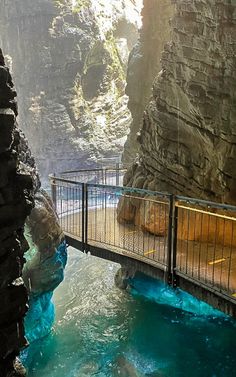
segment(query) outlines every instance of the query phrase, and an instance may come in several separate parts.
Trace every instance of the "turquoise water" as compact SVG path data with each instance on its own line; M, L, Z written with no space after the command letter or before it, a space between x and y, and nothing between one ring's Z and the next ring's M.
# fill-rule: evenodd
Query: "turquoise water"
M166 301L161 299L161 305L155 302L155 291L163 287L155 288L153 281L138 279L134 284L132 292L123 292L114 286L114 276L118 268L117 265L96 258L83 256L80 252L70 249L64 281L54 294L54 299L56 310L56 320L51 334L39 341L33 343L29 349L26 361L29 371L29 377L133 377L137 376L168 377L232 377L236 375L236 329L235 322L213 311L211 316L206 317L193 314L163 303L171 299L171 292L166 292ZM196 305L193 299L190 306L194 309ZM180 302L184 301L181 295ZM144 296L149 295L149 300Z

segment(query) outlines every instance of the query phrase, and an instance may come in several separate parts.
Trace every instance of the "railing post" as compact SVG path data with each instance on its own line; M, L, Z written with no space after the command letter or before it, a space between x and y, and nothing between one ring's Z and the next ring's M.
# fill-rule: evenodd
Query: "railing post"
M171 195L169 199L169 214L168 233L167 253L167 282L170 286L172 283L172 245L173 225L173 221L174 201L174 195Z
M105 185L106 183L107 178L106 173L106 168L102 167L102 184Z
M177 281L176 269L177 255L177 244L178 226L178 206L174 203L173 202L174 210L173 229L173 238L172 257L172 285L175 289L176 288L178 284Z
M86 251L85 250L85 183L82 183L82 252Z
M120 185L119 178L119 170L120 164L118 163L116 163L116 186L119 186Z
M85 217L84 230L85 230L84 235L85 253L88 253L89 249L88 251L88 186L89 185L85 184L85 203L84 201L85 207L85 214L84 212Z
M51 175L50 179L51 187L51 193L52 201L54 205L55 210L57 210L57 190L56 181ZM55 173L53 175L55 178Z

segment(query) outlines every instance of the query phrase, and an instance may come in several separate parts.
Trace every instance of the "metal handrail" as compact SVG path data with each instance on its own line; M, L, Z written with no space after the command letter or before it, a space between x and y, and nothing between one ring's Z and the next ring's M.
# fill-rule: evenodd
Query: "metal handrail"
M178 195L174 195L175 197L175 201L181 201L191 205L205 206L209 208L213 208L232 211L236 213L236 205L215 202L202 199L195 198ZM136 193L151 195L156 195L169 198L172 194L165 192L149 190L137 188L129 186L125 186L91 183L86 183L92 187L109 188L113 189L115 188L122 191L125 190ZM107 170L116 171L116 168L107 167L105 168L87 169L83 169L72 171L68 171L62 172L57 176L53 174L49 175L50 180L56 180L62 182L73 184L79 184L84 183L78 181L70 180L61 176L62 175L72 173L95 172ZM118 171L124 171L124 168L119 168Z
M81 185L81 182L74 181L64 178L60 177L50 174L49 177L51 184L53 184L53 181L57 181L67 183L78 185Z
M63 178L51 174L49 175L50 181L56 181L73 184L78 185L84 184L88 186L89 187L110 189L112 190L116 190L122 192L128 192L147 195L159 196L169 198L173 195L172 194L164 193L162 192L149 190L136 188L127 186L119 186L103 184L84 183Z
M189 204L201 205L210 207L219 208L219 209L235 211L236 213L236 206L228 204L223 203L219 203L211 201L203 200L204 199L199 199L188 197L176 195L176 200L179 201L183 201Z
M91 172L95 172L107 170L115 171L117 170L122 171L126 171L127 169L123 167L115 168L117 167L105 167L103 168L88 169L84 169L69 171L65 171L60 173L58 173L62 175L74 173L80 173Z

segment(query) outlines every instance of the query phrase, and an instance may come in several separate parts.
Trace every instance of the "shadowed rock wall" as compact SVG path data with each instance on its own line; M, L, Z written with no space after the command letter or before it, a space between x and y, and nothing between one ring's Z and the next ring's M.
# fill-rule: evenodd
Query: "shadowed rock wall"
M28 344L27 340L31 342L48 334L51 329L54 318L54 308L51 300L54 290L63 279L65 266L67 257L65 240L51 200L45 191L40 188L40 182L36 166L25 136L16 124L17 108L15 100L16 93L13 87L11 76L6 66L0 49L0 239L1 243L0 252L0 376L24 376L25 370L16 358L22 348ZM30 299L28 312L25 320L27 341L25 337L24 318L28 308L28 294ZM15 369L17 369L17 374L11 374Z
M142 127L143 115L144 110L151 96L153 81L161 69L161 55L164 49L164 45L171 39L171 33L170 20L174 13L174 6L171 0L144 0L144 7L142 11L143 23L140 33L140 38L131 52L128 65L126 94L129 96L128 108L130 109L132 117L132 122L130 128L130 132L124 147L123 162L129 164L134 160L139 149L139 145L137 139L137 134Z
M52 301L53 292L64 278L64 270L67 260L67 249L64 235L59 224L59 220L51 199L45 190L41 189L41 184L34 158L29 147L28 142L23 133L19 130L19 156L20 164L33 175L34 197L34 206L26 220L24 230L24 234L29 245L29 249L24 256L26 260L23 270L23 278L29 297L29 309L24 320L26 337L30 345L34 342L48 335L52 328L55 317L54 305ZM29 350L27 347L21 354L21 359L26 367L29 365Z
M24 235L24 224L27 216L29 215L34 203L33 196L33 188L32 173L29 168L25 169L24 165L20 163L19 155L20 143L19 130L16 123L17 109L15 99L16 93L13 86L11 76L8 69L5 65L1 49L0 50L0 373L1 377L7 376L11 376L15 368L19 372L13 376L23 376L24 372L15 358L18 356L20 349L27 344L24 334L24 329L23 320L27 309L28 295L22 279L22 272L24 261L24 253L28 250L28 245Z

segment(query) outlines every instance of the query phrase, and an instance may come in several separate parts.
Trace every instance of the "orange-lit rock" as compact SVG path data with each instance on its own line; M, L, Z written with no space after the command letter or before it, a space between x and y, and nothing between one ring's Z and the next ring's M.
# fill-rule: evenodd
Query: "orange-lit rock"
M118 222L123 223L132 223L139 227L143 230L157 235L162 236L166 235L168 230L168 224L169 208L168 203L163 202L159 201L154 197L153 198L149 197L144 198L142 197L123 196L120 200L118 205L117 212L117 218Z

